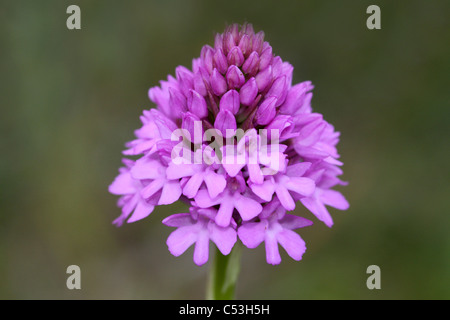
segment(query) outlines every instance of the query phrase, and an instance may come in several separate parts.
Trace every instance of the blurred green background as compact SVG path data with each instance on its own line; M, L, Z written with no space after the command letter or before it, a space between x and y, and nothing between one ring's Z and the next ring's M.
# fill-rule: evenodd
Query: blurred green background
M1 0L0 5L0 146L0 299L203 299L209 266L197 267L192 261L192 248L178 259L170 255L164 242L173 229L162 225L161 220L170 213L184 212L180 204L157 208L149 218L116 229L111 223L120 213L114 196L108 194L107 187L117 174L124 143L132 139L142 110L154 106L147 98L147 90L180 65L190 66L204 44L213 44L214 33L222 31L227 23L249 21L258 30L264 31L276 54L294 65L294 82L310 80L315 84L313 107L341 132L340 152L344 163L344 179L351 183L340 189L352 205L346 213L331 209L335 224L330 230L304 209L296 212L312 219L316 224L300 232L309 247L301 262L295 262L283 252L281 265L275 267L265 264L264 246L245 251L237 291L237 299L450 299L450 170L450 1L139 1L47 1ZM68 290L66 268L73 264L80 265L82 290ZM81 30L68 30L66 9L72 3L81 7ZM381 7L381 30L368 30L366 9L372 3ZM381 290L368 290L366 268L374 264L381 267Z

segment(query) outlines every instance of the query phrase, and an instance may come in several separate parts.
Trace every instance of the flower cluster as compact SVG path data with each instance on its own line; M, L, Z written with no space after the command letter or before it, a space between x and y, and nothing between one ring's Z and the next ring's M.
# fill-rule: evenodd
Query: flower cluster
M182 66L176 67L175 74L149 90L149 97L158 107L143 111L141 128L135 131L136 139L127 143L124 155L141 157L136 160L124 159L120 173L109 187L109 192L120 196L118 203L123 212L114 222L117 226L145 218L159 205L166 205L182 200L190 205L189 212L171 215L163 220L164 225L178 228L170 234L167 243L170 252L177 257L195 243L194 261L198 266L207 262L209 254L209 240L213 241L224 255L229 254L238 239L248 248L255 248L264 241L267 263L280 264L279 243L294 260L300 260L306 249L304 241L293 230L311 225L311 220L288 213L296 208L296 203L300 203L330 228L333 222L326 205L345 211L349 205L342 195L332 187L346 184L337 177L343 174L336 147L340 134L318 113L314 113L311 107L313 85L308 81L292 85L293 66L273 54L272 47L265 41L263 32L255 33L251 24L233 24L215 38L214 48L206 44L201 50L200 57L193 60L192 71Z

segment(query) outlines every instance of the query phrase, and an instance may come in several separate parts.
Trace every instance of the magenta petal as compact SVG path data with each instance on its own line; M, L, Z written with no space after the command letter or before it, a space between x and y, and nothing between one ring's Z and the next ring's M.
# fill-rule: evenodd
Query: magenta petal
M217 215L215 219L216 224L221 227L228 227L230 224L232 215L234 208L234 206L233 201L229 201L232 199L228 200L226 200L221 202L221 205L217 213Z
M275 190L277 197L282 205L286 210L291 211L295 209L295 203L292 197L289 192L284 186L280 185L278 185Z
M313 159L323 159L329 156L329 154L328 153L318 149L310 147L304 147L297 143L297 138L294 144L294 147L295 151L300 155L306 158Z
M213 198L217 197L219 194L223 192L226 186L226 180L224 176L211 171L210 171L205 174L204 178L210 197Z
M199 266L203 265L204 264L208 261L209 255L209 238L207 233L206 230L201 230L198 235L198 237L195 245L193 261Z
M291 165L289 165L286 170L286 175L290 177L300 177L311 167L311 163L307 162L300 162L302 163L298 163Z
M314 223L313 222L305 218L294 215L289 214L285 214L282 219L279 220L279 223L283 228L292 230L305 227L310 226Z
M225 228L220 227L214 224L215 223L210 223L210 236L211 240L215 243L217 247L223 255L228 255L231 251L233 247L237 240L237 234L235 230L231 227Z
M125 155L137 155L145 153L151 150L156 145L157 139L154 139L150 140L138 140L132 141L138 144L133 145L131 144L126 146L130 148L121 152Z
M272 200L273 194L275 191L275 186L272 180L267 180L260 184L251 184L251 189L256 195L262 199L267 202Z
M142 197L142 198L147 199L154 195L155 194L164 186L165 180L161 179L156 179L158 180L154 180L148 184L145 188L142 189L140 193Z
M333 221L331 216L325 206L320 202L315 199L315 198L310 197L308 198L304 198L300 199L300 200L304 206L316 216L319 220L323 222L329 227L333 226Z
M275 234L271 233L266 233L265 242L266 255L266 259L267 263L274 265L277 265L281 263L281 257L279 251L277 239L276 240Z
M260 222L256 223L256 222L245 223L241 225L238 229L238 234L239 238L245 246L251 249L255 248L263 242L265 237L265 231L268 223L264 222Z
M247 164L248 172L249 172L250 180L255 184L262 184L264 180L264 176L263 175L260 167L259 164Z
M313 180L308 178L302 177L291 177L284 185L287 189L295 192L303 196L309 196L313 194L315 189L315 184Z
M275 80L267 94L267 96L272 96L277 98L275 105L275 107L277 107L281 105L284 101L286 97L287 93L287 84L286 75L285 77L284 75L279 77Z
M302 256L306 250L306 246L304 240L296 233L287 229L285 229L277 233L276 237L281 246L284 248L290 257L299 262L302 258Z
M323 190L320 198L322 202L326 205L328 205L340 210L346 210L349 208L349 204L347 200L345 198L340 192L333 190Z
M286 114L293 114L299 110L303 103L305 98L305 94L309 91L313 89L310 81L306 81L295 85L289 89L289 91L283 104L280 108L280 112Z
M194 225L195 226L188 226L179 228L171 233L168 238L166 242L168 246L170 252L175 256L179 256L185 252L197 239L197 231L198 227Z
M260 203L257 202L257 201L245 196L239 194L234 196L234 205L239 213L243 220L246 221L250 220L258 215L262 211L262 207Z
M129 218L127 222L130 223L135 222L142 219L147 217L148 216L152 213L154 209L154 205L150 204L143 200L142 200L138 202L134 211L130 218Z
M119 174L112 183L109 187L109 192L116 195L132 194L132 193L136 192L136 187L134 186L134 182L129 172L124 172L126 173Z
M172 227L179 227L188 226L194 224L195 222L192 218L191 214L189 213L181 213L177 214L174 214L165 218L165 219L161 222L167 226Z
M190 198L194 198L203 182L203 173L195 173L189 180L186 184L183 189L183 193L186 197Z
M135 164L131 169L131 174L133 178L138 179L157 179L164 176L164 169L160 161L151 159L142 158L137 160Z
M182 191L181 190L180 183L177 181L167 181L163 186L162 193L158 203L158 205L165 205L173 203L178 200L181 195Z
M326 127L326 123L322 121L315 121L315 122L308 124L301 129L300 132L299 136L297 137L295 141L299 144L303 146L310 146L317 142L320 138Z
M185 164L184 163L178 164L176 164L172 162L170 162L168 167L166 171L167 179L171 180L178 179L185 177L191 176L195 174L195 165L189 163Z
M225 155L222 160L222 165L225 170L228 174L229 176L234 177L237 175L246 164L246 158L244 154L239 154L235 155Z
M217 198L211 198L207 190L203 189L198 191L195 197L195 201L197 205L201 208L208 208L216 205L220 203L221 199L219 197Z

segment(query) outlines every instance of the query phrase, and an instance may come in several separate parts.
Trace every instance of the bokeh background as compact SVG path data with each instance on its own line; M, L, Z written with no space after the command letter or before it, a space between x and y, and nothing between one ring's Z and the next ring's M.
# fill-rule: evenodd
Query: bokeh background
M183 206L177 204L159 208L147 219L117 228L110 223L119 215L115 196L108 194L107 187L116 175L124 143L132 139L142 110L154 107L147 97L147 89L156 85L179 65L189 66L204 44L213 44L214 33L222 31L227 23L249 21L258 30L263 30L275 53L294 65L294 82L310 80L315 84L313 106L342 133L339 149L348 186L340 189L352 206L346 213L331 209L336 224L329 229L300 207L297 213L313 220L316 225L300 230L308 248L302 262L295 262L283 252L281 266L266 265L263 246L244 252L237 292L237 299L450 299L450 170L450 1L445 1L168 1L49 1L1 0L0 5L0 109L0 299L203 299L209 266L197 267L192 261L192 248L178 259L170 255L164 242L172 229L162 225L161 220L170 213L183 212ZM68 290L66 268L73 263L81 267L81 290ZM66 9L72 3L81 7L81 30L68 30ZM381 30L368 30L366 9L372 3L381 7ZM374 264L381 267L381 290L368 290L366 268Z

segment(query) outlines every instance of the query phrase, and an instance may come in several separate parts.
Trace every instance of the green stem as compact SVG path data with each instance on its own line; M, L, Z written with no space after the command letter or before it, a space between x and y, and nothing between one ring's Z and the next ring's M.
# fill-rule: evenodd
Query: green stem
M230 300L234 299L236 284L240 269L241 245L237 242L231 253L225 256L216 248L216 252L211 265L206 298L210 300Z

